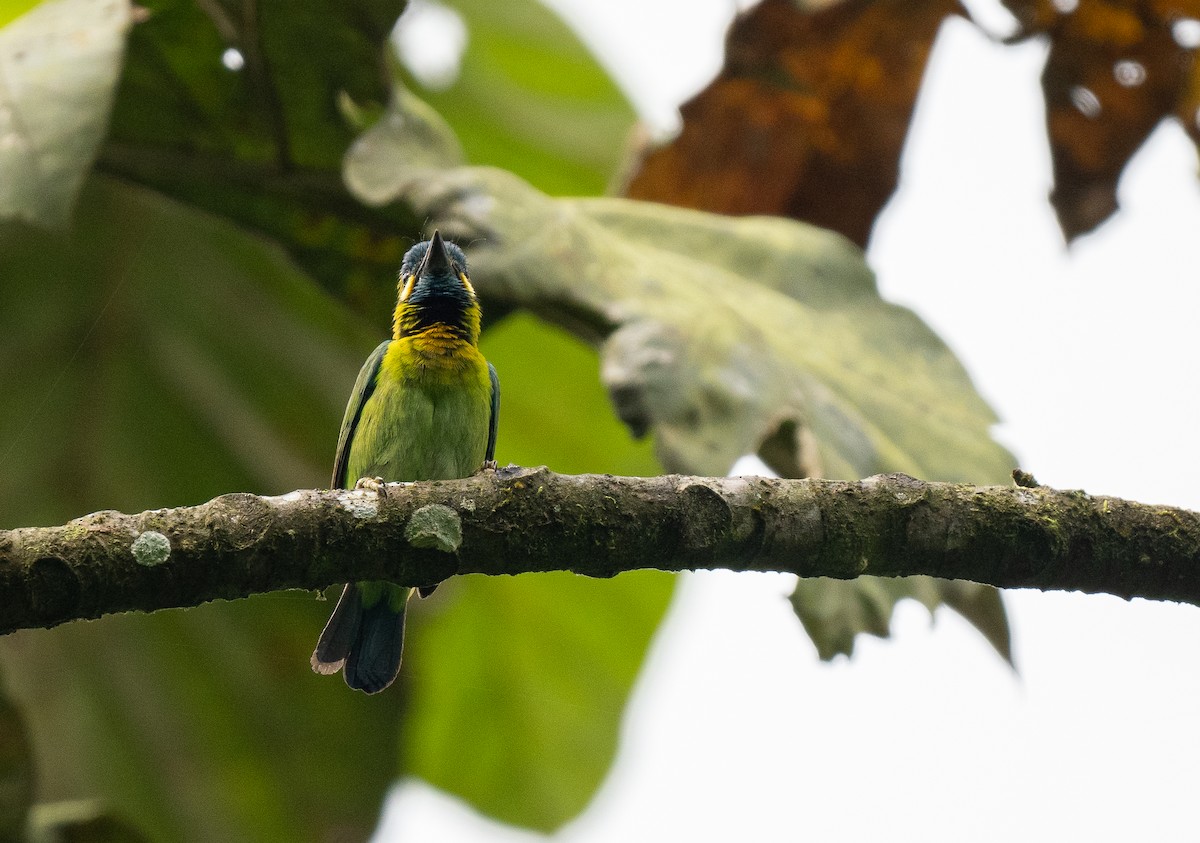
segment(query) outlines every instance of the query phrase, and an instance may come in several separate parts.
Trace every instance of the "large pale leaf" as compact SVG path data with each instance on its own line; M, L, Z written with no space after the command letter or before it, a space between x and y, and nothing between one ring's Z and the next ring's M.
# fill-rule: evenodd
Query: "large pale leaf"
M0 26L4 26L23 15L40 4L43 0L3 0L0 4Z
M684 257L702 255L725 270L790 297L812 312L813 323L791 323L775 322L776 337L799 346L790 363L820 381L798 400L816 407L788 418L781 400L779 427L759 443L757 453L782 476L819 476L844 479L897 470L930 479L983 483L1004 481L1014 461L986 432L995 419L949 350L909 310L884 303L858 250L830 233L805 226L772 239L767 235L777 223L762 217L739 227L742 238L758 229L756 256L718 216L660 214L653 204L617 203L599 214L612 230L625 238ZM1004 659L1011 662L1010 631L1000 594L990 586L922 577L883 579L865 577L847 581L799 581L790 601L823 659L852 652L854 637L861 632L887 637L893 606L903 598L916 598L932 612L942 603L959 612L978 629ZM688 399L700 406L711 401L712 393L701 381ZM673 388L671 371L656 371L655 389ZM761 383L748 384L756 394L777 395ZM638 400L638 408L663 401L662 394ZM743 363L737 342L726 347L738 363ZM735 416L734 430L755 421ZM696 435L685 432L682 441L696 443ZM769 405L761 408L758 416L769 418ZM701 359L698 364L712 370L712 362ZM737 397L737 375L731 380Z
M0 218L15 218L58 227L66 224L77 193L103 138L120 66L125 34L131 20L128 0L48 0L0 28Z
M508 317L483 335L480 347L497 368L502 382L502 402L497 449L497 461L529 466L543 464L563 473L605 472L633 476L653 476L662 472L648 440L636 441L612 413L600 379L600 364L594 350L566 331L522 312Z
M345 180L350 190L365 201L374 205L372 197L395 195L397 177L403 177L404 170L396 171L395 162L401 160L420 168L452 167L464 163L463 153L454 132L435 110L398 84L388 108L382 116L356 139L347 152L343 170Z
M655 432L657 453L667 470L723 474L740 455L761 451L782 474L809 473L843 480L897 470L937 480L999 482L1011 471L1011 456L988 436L995 419L948 348L908 309L883 301L859 250L839 235L799 223L768 217L731 218L623 199L554 199L507 172L486 168L415 172L401 185L402 195L440 227L473 244L472 259L481 292L534 311L601 349L603 377L621 417L635 433Z
M1012 467L1012 457L988 435L995 419L950 351L910 310L882 301L860 251L841 236L799 223L768 217L730 218L621 199L552 199L507 172L479 168L444 172L413 172L396 182L402 195L437 224L465 239L481 238L474 254L479 289L490 297L540 313L597 346L603 362L602 374L617 412L635 433L654 432L657 455L670 471L723 474L741 454L757 453L782 475L850 479L899 470L925 479L1001 483ZM879 629L897 599L920 592L931 607L943 601L959 609L1007 656L1008 629L1001 604L983 586L953 584L932 581L864 583L843 586L830 604L804 618L822 653L846 650L846 635ZM858 611L863 605L879 607L873 614Z
M614 176L635 117L631 105L576 35L549 9L535 0L512 0L500 4L489 0L447 0L446 5L460 15L468 37L459 72L451 85L439 91L425 86L405 72L403 81L445 117L460 138L471 162L502 167L518 174L552 194L595 194L603 192Z

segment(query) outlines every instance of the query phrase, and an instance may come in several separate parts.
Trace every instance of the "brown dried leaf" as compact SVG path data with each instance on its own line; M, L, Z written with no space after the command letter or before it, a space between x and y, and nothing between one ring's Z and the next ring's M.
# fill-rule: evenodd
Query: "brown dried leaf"
M772 214L803 220L840 232L864 246L876 216L895 188L900 154L931 45L944 18L961 11L957 0L850 0L815 11L805 11L790 0L766 0L734 21L727 40L725 67L711 85L682 107L683 132L669 144L649 152L633 174L627 196L729 214Z
M725 67L711 85L683 107L683 132L667 145L648 151L632 169L628 196L730 214L768 213L805 220L840 232L864 245L875 218L895 188L900 154L932 42L944 18L962 12L957 0L848 0L818 9L790 0L766 0L734 21L727 42ZM1200 68L1195 60L1200 0L1002 0L1022 26L1014 41L1040 34L1051 42L1043 80L1055 184L1051 200L1068 241L1092 230L1117 211L1116 184L1129 159L1164 118L1174 116L1200 145Z
M1194 50L1178 44L1174 28L1183 19L1200 17L1200 4L1192 0L1161 0L1152 3L1135 0L1081 0L1074 8L1064 0L1005 0L1025 29L1022 34L1047 33L1052 45L1042 77L1055 182L1051 200L1068 241L1095 228L1119 209L1115 190L1121 173L1128 161L1163 118L1178 112L1185 126L1196 137L1195 108L1186 103L1196 101L1188 78L1193 74Z

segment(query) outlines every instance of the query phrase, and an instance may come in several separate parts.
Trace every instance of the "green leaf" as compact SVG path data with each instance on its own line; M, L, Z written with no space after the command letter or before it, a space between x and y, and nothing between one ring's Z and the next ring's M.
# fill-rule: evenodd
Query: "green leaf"
M402 74L403 83L432 105L453 127L473 163L493 165L516 173L551 194L601 194L611 182L621 160L636 115L624 96L576 35L550 9L535 0L511 0L502 4L483 0L450 0L445 4L460 15L467 31L467 45L455 83L440 91L425 87L409 74Z
M861 632L881 637L888 637L894 604L904 597L916 598L932 611L941 602L935 579L924 577L893 578L862 577L854 580L840 580L821 577L799 580L790 600L797 615L817 648L820 658L827 661L839 654L852 655L856 636Z
M0 509L9 523L50 523L106 506L130 510L197 502L234 489L274 492L325 484L339 417L354 374L374 342L274 247L227 224L143 190L98 178L82 194L72 238L11 225L0 233L0 276L22 281L0 286L0 306L11 320L0 339L0 356L13 363L0 371L6 411L0 419L0 449L7 454L0 484ZM281 840L366 839L396 768L397 700L368 698L311 673L307 658L330 607L303 595L280 595L145 616L127 615L4 637L0 645L15 699L23 702L44 760L39 775L45 799L95 798L137 821L154 839Z
M131 6L124 0L49 0L30 10L30 3L0 7L0 23L17 18L0 29L0 218L20 219L53 227L65 226L82 181L88 172L105 132L121 62L126 31L131 23Z
M957 611L980 631L1001 657L1012 665L1010 632L1000 593L997 589L973 582L946 580L922 576L895 578L880 578L867 576L849 580L823 578L799 579L789 601L816 648L820 658L827 661L838 655L852 656L856 636L862 632L886 639L890 633L890 624L895 604L906 598L917 599L932 613L941 604Z
M108 813L100 803L88 800L71 801L36 805L31 813L26 843L58 843L63 840L72 843L149 843L149 839L132 824L121 818Z
M142 190L97 179L84 192L73 236L65 237L12 225L0 233L0 276L23 280L0 288L0 304L14 326L0 337L0 353L15 364L0 372L9 411L0 421L0 444L8 454L0 502L5 518L50 524L98 506L128 510L195 503L234 489L280 492L327 482L331 446L348 388L373 339L273 247L225 223ZM28 478L55 477L64 471L72 480L43 495L28 496Z
M600 582L570 575L545 575L505 578L470 577L444 584L431 599L415 604L404 664L411 706L401 737L405 768L503 821L550 831L575 816L595 793L615 754L621 715L649 642L670 600L674 577L641 573ZM557 470L655 474L658 470L647 442L635 443L608 409L594 352L562 331L521 313L507 318L484 335L483 350L500 374L503 390L497 457L503 462L549 465Z
M5 689L0 689L0 841L14 841L22 839L34 794L35 776L33 753L24 719Z
M342 181L342 158L360 130L360 114L381 110L390 98L385 46L404 0L346 0L334 4L311 0L282 4L251 2L234 6L185 0L144 0L151 13L130 35L124 72L113 111L111 132L98 161L99 170L144 185L273 237L311 276L385 329L394 299L394 275L403 253L422 222L400 208L370 209L352 199ZM231 49L245 64L237 71L225 66L225 57Z
M51 523L97 508L137 509L195 502L232 489L274 492L326 483L336 426L358 366L374 343L276 249L230 225L141 189L97 179L84 192L72 238L17 226L0 233L0 275L24 280L0 289L0 304L19 329L0 336L0 353L16 364L0 372L9 412L0 417L0 443L11 469L0 480L0 511L17 523ZM34 734L53 735L43 776L49 799L99 797L162 839L316 840L337 830L349 839L365 838L397 769L401 728L397 694L368 698L308 670L308 655L331 604L282 595L144 617L124 616L6 637L0 647L22 700L37 700ZM575 637L610 639L618 650L596 664L597 696L570 708L545 711L543 753L513 743L509 756L491 758L498 768L550 789L501 809L509 778L494 779L489 793L465 766L461 785L443 768L432 769L440 783L507 818L524 814L538 826L562 822L589 798L611 760L622 707L648 641L669 600L671 578L647 578L632 596L622 580L555 589L554 609ZM635 444L606 408L594 353L563 333L527 317L512 317L488 332L485 349L506 381L498 455L573 470L657 471L647 444ZM469 596L485 586L464 587L461 606L449 584L413 612L413 633L405 665L455 666L451 675L407 690L415 703L436 714L438 734L452 732L472 741L527 726L514 707L497 708L491 720L449 723L492 677L472 652L454 651L455 638L423 637L424 615L468 632L484 621L497 639L525 643L537 637L546 620L531 612L479 617ZM510 701L549 692L564 681L561 651L530 661L492 694ZM594 736L596 753L569 771L552 775L578 730ZM505 600L518 605L546 599L546 580L520 578L505 584ZM29 495L31 483L66 475L71 483L41 483L42 493Z
M405 768L502 821L551 832L578 814L594 794L615 756L621 713L672 589L673 577L655 572L637 572L601 582L569 574L546 574L512 578L464 577L446 585L448 605L421 606L428 617L412 637L417 656L412 659L411 708L402 737ZM427 604L443 599L441 588Z
M395 698L368 698L311 673L307 666L314 630L319 630L329 607L303 595L266 597L144 616L123 615L49 631L20 632L3 641L4 660L22 673L16 695L38 703L29 718L43 751L42 790L51 799L91 797L133 819L156 840L364 840L372 830L381 800L394 772L398 723Z

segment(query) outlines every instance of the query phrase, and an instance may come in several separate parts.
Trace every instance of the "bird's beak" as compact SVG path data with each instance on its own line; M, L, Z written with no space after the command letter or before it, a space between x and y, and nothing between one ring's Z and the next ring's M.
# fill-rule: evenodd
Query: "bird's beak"
M435 230L423 262L417 273L418 276L448 272L452 269L450 259L446 251L444 242L439 231Z

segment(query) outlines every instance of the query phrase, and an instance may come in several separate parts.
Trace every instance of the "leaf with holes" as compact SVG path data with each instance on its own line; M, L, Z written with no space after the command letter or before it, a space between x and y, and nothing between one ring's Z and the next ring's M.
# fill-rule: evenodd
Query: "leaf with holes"
M1195 46L1186 39L1186 25L1200 17L1200 5L1193 1L1144 3L1133 0L1088 0L1079 4L1039 0L1004 0L1022 25L1021 37L1048 36L1050 52L1042 75L1055 184L1051 199L1063 231L1069 240L1093 230L1118 210L1117 185L1125 165L1160 122L1174 114L1196 143L1200 141L1196 107L1200 104L1200 68L1195 59Z

